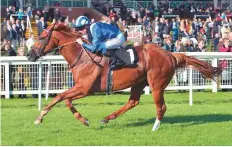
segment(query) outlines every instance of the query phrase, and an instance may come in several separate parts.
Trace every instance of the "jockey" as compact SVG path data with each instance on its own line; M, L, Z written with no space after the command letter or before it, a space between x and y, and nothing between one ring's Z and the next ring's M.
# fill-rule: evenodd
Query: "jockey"
M83 35L87 35L88 39L92 44L88 44L83 42L81 38L77 39L76 41L86 49L93 53L100 53L112 59L111 63L111 68L113 68L112 66L119 66L124 64L124 62L114 53L115 49L118 49L124 44L125 40L124 36L120 31L115 25L108 24L106 23L98 22L91 24L90 20L86 17L85 16L81 16L76 19L75 26L77 31Z

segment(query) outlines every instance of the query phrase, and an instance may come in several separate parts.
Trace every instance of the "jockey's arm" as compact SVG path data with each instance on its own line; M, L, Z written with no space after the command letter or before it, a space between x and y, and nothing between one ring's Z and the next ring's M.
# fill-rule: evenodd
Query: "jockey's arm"
M100 46L101 42L101 39L100 41L101 37L101 32L100 28L96 25L92 27L91 33L93 38L92 40L92 44L82 43L84 44L82 44L85 49L87 49L92 52L96 52L97 50L101 50L99 49L103 47Z

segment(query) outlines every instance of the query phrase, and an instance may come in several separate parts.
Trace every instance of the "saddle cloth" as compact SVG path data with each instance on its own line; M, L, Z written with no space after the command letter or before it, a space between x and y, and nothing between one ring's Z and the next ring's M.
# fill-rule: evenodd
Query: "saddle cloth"
M121 48L116 50L115 53L117 56L118 57L123 61L125 62L125 66L124 64L123 67L126 66L126 67L131 66L136 66L139 60L138 57L137 53L134 47L132 46L127 46L123 48Z
M125 64L116 68L115 69L126 67L136 67L139 60L138 57L137 53L134 47L132 46L126 46L126 47L119 49L115 50L115 53ZM106 93L109 95L112 90L113 84L113 80L112 78L113 74L113 70L115 70L110 68L109 69L107 74L106 87Z

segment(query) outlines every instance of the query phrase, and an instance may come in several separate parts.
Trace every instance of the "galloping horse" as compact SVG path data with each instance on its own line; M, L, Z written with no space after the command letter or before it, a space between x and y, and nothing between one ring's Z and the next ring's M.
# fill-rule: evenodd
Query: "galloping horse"
M118 110L107 116L100 123L107 123L111 120L116 118L139 104L140 98L144 88L149 85L151 90L156 107L157 117L152 130L153 131L158 129L163 118L166 108L164 97L164 90L171 80L177 68L191 65L206 77L212 79L217 76L222 72L223 68L220 64L218 67L212 67L207 63L186 55L179 53L173 53L163 50L160 46L153 44L146 44L143 46L139 46L135 47L136 51L138 55L139 61L136 67L132 68L127 67L116 69L113 75L113 91L125 89L131 87L131 93L128 102ZM53 24L43 31L38 39L32 47L30 51L27 55L28 59L34 62L39 58L54 50L59 50L60 54L66 59L73 74L75 85L71 88L55 97L41 112L39 117L35 120L35 124L38 124L42 122L43 118L51 109L54 106L58 103L64 100L67 106L76 118L81 121L84 125L89 126L89 121L85 118L76 110L72 104L73 100L79 99L96 92L105 92L106 86L107 72L109 67L108 58L100 55L97 55L87 51L74 41L82 36L63 24Z

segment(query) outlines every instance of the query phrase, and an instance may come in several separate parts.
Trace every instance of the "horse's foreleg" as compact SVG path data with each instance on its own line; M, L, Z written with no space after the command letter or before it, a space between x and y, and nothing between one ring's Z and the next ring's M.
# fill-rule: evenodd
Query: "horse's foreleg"
M75 99L79 99L85 96L86 95L81 95L72 99L66 99L65 101L66 105L73 114L75 117L77 119L83 123L84 125L89 126L89 122L88 119L87 119L83 117L82 116L74 107L72 104L72 101Z
M41 111L40 116L36 119L34 123L37 124L41 123L43 119L44 116L50 111L52 107L56 105L58 103L64 100L65 99L73 98L74 97L78 95L80 95L82 94L78 91L77 90L78 87L75 84L75 86L70 89L69 89L66 91L56 96L52 101L53 102L51 102Z
M131 90L131 94L128 102L122 107L118 110L109 115L102 120L101 119L101 123L108 123L110 119L111 120L117 118L117 117L131 109L139 104L140 97L142 93L145 86L147 85L147 81L145 81L141 83L132 87Z

